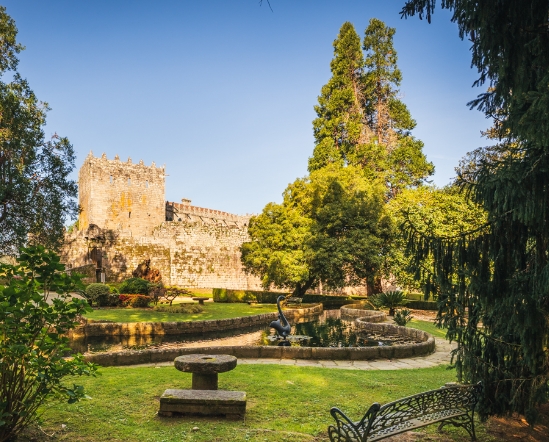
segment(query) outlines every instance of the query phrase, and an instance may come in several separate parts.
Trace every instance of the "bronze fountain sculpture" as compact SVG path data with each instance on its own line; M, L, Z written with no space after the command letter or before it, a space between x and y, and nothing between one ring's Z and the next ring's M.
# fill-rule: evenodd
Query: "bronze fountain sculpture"
M280 337L282 335L283 340L279 342L278 346L291 346L290 341L287 340L287 337L290 333L291 327L283 313L280 304L281 301L285 299L284 295L277 298L277 306L279 314L278 317L279 319L271 322L270 327L275 329Z

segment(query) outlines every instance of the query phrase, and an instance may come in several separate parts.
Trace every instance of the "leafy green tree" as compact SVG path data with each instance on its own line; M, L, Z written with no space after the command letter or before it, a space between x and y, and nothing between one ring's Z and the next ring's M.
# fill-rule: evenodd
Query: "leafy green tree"
M78 276L66 274L58 256L45 250L41 245L21 250L16 265L0 264L0 276L6 285L0 285L0 442L11 440L33 421L37 410L49 397L62 395L72 404L84 396L83 387L76 385L65 385L62 378L84 375L93 375L96 369L93 364L85 363L81 355L76 355L70 359L64 358L69 351L67 332L78 325L77 318L90 309L86 301L71 297L69 293L84 288Z
M466 232L474 231L487 223L486 214L482 207L472 201L457 186L448 186L440 189L433 186L421 186L417 188L405 189L387 204L394 223L397 227L393 245L385 257L386 261L383 270L385 278L401 287L418 290L423 288L425 295L425 299L429 299L432 295L437 296L438 292L436 282L432 279L434 263L432 253L422 257L421 261L412 260L405 253L407 237L407 232L399 227L407 224L413 225L418 234L430 237L435 236L454 237Z
M389 190L389 196L394 196L403 188L418 185L435 171L422 152L423 143L412 136L411 131L416 125L404 103L397 98L402 75L397 66L397 55L393 45L394 28L390 28L378 19L372 19L366 31L362 49L359 36L350 22L344 23L334 44L334 58L331 63L332 78L323 88L315 110L318 116L313 122L316 147L309 161L309 171L317 170L331 163L359 165L369 178L382 177Z
M20 246L29 243L38 243L55 248L62 243L64 232L64 224L67 216L75 217L77 213L77 205L74 199L77 193L76 184L67 177L74 168L74 151L67 138L61 138L56 135L49 141L45 140L43 128L48 107L46 103L40 102L29 87L28 83L18 73L14 72L10 82L3 81L8 71L16 71L18 61L17 55L23 48L16 40L17 31L14 21L6 13L5 8L0 6L0 200L0 254L15 254Z
M486 210L488 223L484 229L464 233L456 237L428 236L417 231L410 225L410 247L419 267L424 256L432 254L435 265L432 272L439 290L439 321L449 327L449 337L459 342L456 364L460 378L470 382L484 381L484 395L480 410L483 416L516 412L525 414L529 422L535 422L537 415L536 406L547 401L549 394L549 223L549 126L547 116L549 105L549 4L546 0L498 1L448 0L440 3L453 12L452 21L458 23L460 38L469 37L472 43L472 63L480 73L477 85L488 84L488 91L469 103L491 117L500 116L497 134L503 140L497 148L478 150L467 158L461 169L458 184L465 188L471 199ZM408 0L402 12L405 17L417 14L430 20L436 0Z
M283 204L269 203L260 215L252 218L248 230L251 240L242 245L242 262L247 271L260 277L265 288L273 286L294 290L292 295L302 297L308 289L318 287L321 282L324 288L334 289L372 282L382 263L382 257L392 233L392 226L386 213L383 198L384 190L379 183L365 181L360 169L352 166L341 167L334 164L311 173L310 177L296 180L285 190Z

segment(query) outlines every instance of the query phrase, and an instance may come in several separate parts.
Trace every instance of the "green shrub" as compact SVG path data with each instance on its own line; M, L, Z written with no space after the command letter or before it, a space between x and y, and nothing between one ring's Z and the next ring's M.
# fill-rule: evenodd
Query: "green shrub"
M142 295L148 294L149 282L141 278L130 278L121 283L119 289L119 293L122 294L144 294Z
M121 304L119 299L119 295L116 293L110 293L108 296L107 306L111 306L113 307L120 306Z
M119 303L124 306L129 306L133 307L140 308L148 307L150 302L152 301L152 298L148 296L135 294L120 294L119 297Z
M81 354L68 359L63 358L70 351L68 333L78 325L78 317L91 310L85 300L75 298L70 294L84 288L79 276L65 273L59 257L52 252L46 252L42 245L22 249L15 265L0 264L0 277L6 281L6 285L0 287L0 441L15 440L17 435L35 419L37 409L49 399L64 397L71 404L85 396L83 387L74 384L75 376L92 375L96 372L96 365L85 363ZM70 382L65 385L62 380L69 376ZM52 293L58 294L51 298Z
M244 299L247 293L243 290L227 290L227 302L232 303L239 303L246 302Z
M109 284L108 286L111 294L120 294L119 289L118 290L117 286Z
M152 309L159 312L178 313L187 313L185 314L194 313L199 313L203 312L203 307L197 304L179 304L174 306L164 305L157 305Z
M90 303L100 307L110 305L110 290L108 286L104 284L100 283L92 283L87 286L85 291L86 297Z
M222 303L227 302L227 289L218 288L214 288L212 292L213 294L213 298L214 302L217 302Z
M410 310L406 308L402 308L404 309L399 309L395 311L394 316L393 318L396 324L400 326L406 326L407 324L413 317Z
M407 300L404 293L401 291L387 291L389 292L380 293L370 297L370 301L378 308L389 308L389 315L394 316L396 307L404 305L407 303Z
M129 303L129 305L134 308L144 308L148 307L150 302L151 302L151 298L149 296L141 295L134 295L130 298Z

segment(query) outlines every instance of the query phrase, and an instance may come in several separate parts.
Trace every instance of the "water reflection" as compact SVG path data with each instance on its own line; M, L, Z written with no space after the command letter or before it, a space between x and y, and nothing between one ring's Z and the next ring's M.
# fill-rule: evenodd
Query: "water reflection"
M213 333L204 333L199 336L185 335L160 335L93 337L71 341L71 347L73 351L82 353L89 352L95 352L118 351L126 349L137 349L180 346L187 347L217 346L254 345L278 345L274 330L265 325L236 330L226 330ZM389 336L363 332L354 325L354 318L341 318L339 310L325 310L321 315L301 318L289 321L293 324L289 339L292 345L316 347L363 347L385 345L396 345L413 342L401 336Z
M265 327L263 326L257 326L236 330L223 330L216 332L211 332L203 333L198 336L189 334L173 335L150 335L116 336L88 337L70 341L70 346L73 352L85 353L86 352L109 352L125 350L138 350L147 348L170 347L175 346L196 347L210 345L257 345L261 340Z

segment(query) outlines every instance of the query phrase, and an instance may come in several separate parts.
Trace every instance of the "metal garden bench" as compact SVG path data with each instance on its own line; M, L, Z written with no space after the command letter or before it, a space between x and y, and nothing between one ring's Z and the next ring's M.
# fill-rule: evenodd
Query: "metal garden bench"
M344 413L337 408L332 408L330 412L336 421L336 426L329 426L328 432L331 442L364 442L376 441L390 437L394 435L440 422L439 429L448 424L465 428L473 441L476 440L474 424L474 412L482 387L480 383L473 385L454 385L413 395L384 405L374 403L359 422L352 422Z

